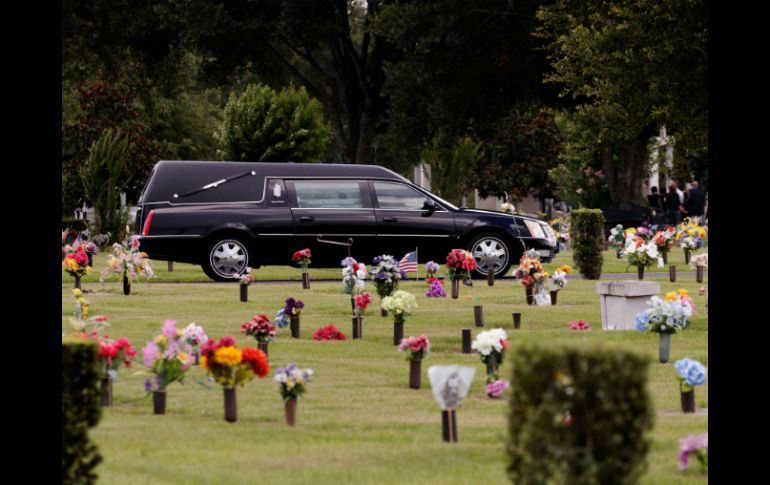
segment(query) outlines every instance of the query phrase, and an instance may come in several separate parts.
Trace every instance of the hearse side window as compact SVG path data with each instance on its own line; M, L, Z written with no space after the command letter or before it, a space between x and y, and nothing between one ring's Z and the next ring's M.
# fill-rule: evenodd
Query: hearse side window
M378 203L380 209L417 210L423 210L426 197L422 194L408 186L396 183L380 182L374 182L374 186Z
M296 194L298 208L364 208L358 181L345 181L320 180L316 181L293 181Z
M266 186L266 198L268 207L288 207L288 196L282 180L278 179L268 179Z

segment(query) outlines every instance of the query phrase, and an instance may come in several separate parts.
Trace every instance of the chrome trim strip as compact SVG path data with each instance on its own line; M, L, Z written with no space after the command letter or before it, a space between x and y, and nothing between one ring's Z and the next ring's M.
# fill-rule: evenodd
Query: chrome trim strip
M293 211L296 210L364 210L373 211L373 208L355 208L333 207L326 208L320 207L316 208L304 207L293 207L289 208Z
M405 209L390 209L376 208L373 210L378 211L391 211L412 212L441 212L448 213L449 211L442 209L444 208L432 211L427 210Z
M181 234L179 235L154 235L140 236L139 235L140 239L146 238L148 239L157 238L169 238L190 237L203 237L199 234L192 234L194 235L186 234Z

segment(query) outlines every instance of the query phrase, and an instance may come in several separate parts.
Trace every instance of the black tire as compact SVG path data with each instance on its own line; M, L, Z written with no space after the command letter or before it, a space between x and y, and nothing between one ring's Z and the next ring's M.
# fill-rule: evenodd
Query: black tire
M489 265L493 265L496 278L500 278L506 274L513 262L513 255L510 243L503 237L493 233L484 233L473 238L467 246L467 250L473 255L476 262L476 268L472 273L472 277L477 278L486 278Z
M215 239L213 243L209 244L206 252L203 256L201 263L202 268L205 274L214 281L237 281L240 275L244 273L247 267L251 266L251 259L247 245L240 238L223 236Z

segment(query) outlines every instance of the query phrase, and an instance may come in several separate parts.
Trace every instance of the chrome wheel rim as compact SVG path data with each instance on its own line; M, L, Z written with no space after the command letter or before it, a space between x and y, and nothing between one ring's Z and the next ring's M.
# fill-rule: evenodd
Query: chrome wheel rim
M477 266L477 271L485 275L492 269L496 275L502 272L507 265L509 257L506 247L502 241L492 237L482 239L476 242L471 250Z
M210 256L210 264L215 273L226 278L232 278L236 277L244 272L248 264L248 257L247 252L240 242L233 240L226 240L217 244L213 249Z

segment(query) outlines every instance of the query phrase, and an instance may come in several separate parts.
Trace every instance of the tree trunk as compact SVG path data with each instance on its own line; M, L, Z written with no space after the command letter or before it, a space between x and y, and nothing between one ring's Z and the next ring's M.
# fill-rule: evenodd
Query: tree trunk
M644 195L641 181L645 176L648 161L647 152L647 141L652 134L652 130L644 129L633 139L617 147L605 149L601 154L602 166L613 206L618 207L629 204L642 205Z

